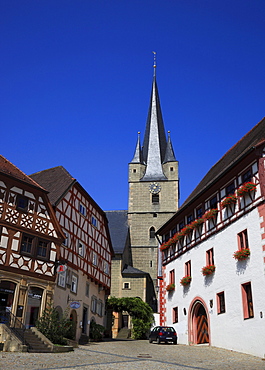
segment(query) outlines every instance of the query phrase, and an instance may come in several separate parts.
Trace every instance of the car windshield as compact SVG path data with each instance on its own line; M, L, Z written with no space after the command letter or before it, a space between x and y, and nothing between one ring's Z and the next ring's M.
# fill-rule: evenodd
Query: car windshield
M174 332L175 331L174 328L170 327L165 327L161 328L161 331L164 332Z

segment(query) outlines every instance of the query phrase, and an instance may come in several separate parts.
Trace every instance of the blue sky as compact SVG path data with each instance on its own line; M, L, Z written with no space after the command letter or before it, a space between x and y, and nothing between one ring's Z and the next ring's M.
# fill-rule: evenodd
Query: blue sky
M128 164L133 157L138 130L143 138L149 103L153 71L153 51L157 51L157 80L166 131L170 130L176 158L179 162L181 204L209 169L233 145L264 117L265 113L265 20L265 0L75 0L0 0L0 119L2 131L1 154L27 174L62 165L70 172L104 210L127 209L128 191Z

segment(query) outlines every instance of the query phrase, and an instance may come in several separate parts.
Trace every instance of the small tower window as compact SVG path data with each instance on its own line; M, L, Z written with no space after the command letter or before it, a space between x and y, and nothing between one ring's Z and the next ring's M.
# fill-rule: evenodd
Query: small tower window
M173 172L174 170L174 168L172 167L170 167L170 171Z
M138 171L135 169L133 169L133 173L136 173Z
M156 238L155 237L155 228L153 227L151 227L149 231L149 235L150 239Z
M159 202L159 194L152 194L152 203L154 204L158 204Z

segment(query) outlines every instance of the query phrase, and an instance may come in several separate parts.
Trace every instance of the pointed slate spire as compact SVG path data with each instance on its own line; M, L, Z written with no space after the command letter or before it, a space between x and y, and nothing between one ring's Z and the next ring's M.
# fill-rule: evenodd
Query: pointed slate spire
M173 148L171 141L170 135L170 131L168 131L168 138L167 145L166 149L165 156L163 163L171 162L175 162L176 160Z
M142 152L140 142L140 132L138 132L138 137L135 151L134 156L131 162L132 163L142 163Z
M162 162L165 157L165 155L167 144L164 125L162 115L158 91L156 80L156 63L154 63L154 72L149 112L147 120L144 140L142 154L143 152L143 160L146 165L146 170L145 174L141 180L144 181L163 180L167 180L167 179L163 172L162 166Z

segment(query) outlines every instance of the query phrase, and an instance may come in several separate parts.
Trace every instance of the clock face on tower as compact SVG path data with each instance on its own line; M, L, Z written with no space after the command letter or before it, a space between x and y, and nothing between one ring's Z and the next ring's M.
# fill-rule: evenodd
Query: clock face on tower
M149 189L152 194L157 194L161 191L161 187L158 183L154 182L149 185Z

